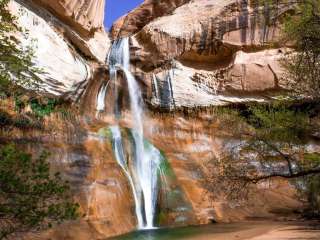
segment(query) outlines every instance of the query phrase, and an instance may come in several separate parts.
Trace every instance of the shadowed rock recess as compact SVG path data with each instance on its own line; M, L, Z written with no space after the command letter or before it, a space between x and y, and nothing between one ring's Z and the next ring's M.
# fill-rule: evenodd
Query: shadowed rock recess
M286 13L291 12L294 3L289 0L260 4L253 0L146 0L138 7L116 21L109 34L103 28L105 0L11 0L10 9L18 18L18 24L30 32L28 36L17 36L25 47L31 43L35 45L34 64L43 70L38 74L42 82L39 90L42 95L68 100L79 110L66 116L54 113L44 119L44 130L14 130L14 134L6 133L6 141L16 141L24 148L36 153L46 148L51 153L50 160L55 170L59 170L70 183L76 200L84 217L77 221L65 223L44 232L27 235L24 239L72 239L76 240L103 239L133 231L138 228L171 227L240 221L259 218L282 220L294 216L295 211L303 206L294 187L286 181L279 180L257 185L249 199L244 201L229 200L224 191L217 186L215 192L208 192L205 181L208 176L208 164L212 161L221 159L224 152L238 144L240 140L233 136L232 129L221 129L221 121L211 110L216 106L248 102L263 102L280 97L283 91L290 91L286 86L280 61L289 48L279 48L282 20ZM197 108L204 109L195 116L190 114ZM182 115L180 109L188 109ZM141 179L148 179L147 185ZM146 203L149 198L153 203Z

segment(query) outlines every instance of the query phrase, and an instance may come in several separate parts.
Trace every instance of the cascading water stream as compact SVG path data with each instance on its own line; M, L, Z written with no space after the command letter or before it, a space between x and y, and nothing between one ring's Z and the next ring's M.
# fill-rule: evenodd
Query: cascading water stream
M101 87L97 97L97 106L96 108L97 112L101 112L105 110L105 99L106 93L108 86L108 84L109 82L105 84Z
M155 95L155 99L159 101L160 97L159 93L158 82L157 78L155 74L153 74L153 83Z
M135 144L135 155L136 162L135 166L137 173L137 182L141 187L142 192L143 196L143 204L145 212L146 224L146 228L152 228L155 210L155 206L156 200L154 195L157 190L156 187L156 180L153 178L157 178L157 166L153 166L154 160L147 153L144 148L143 127L142 120L143 116L143 112L141 94L139 87L135 79L131 73L128 69L123 68L128 84L129 93L130 97L131 109L133 116L134 125L133 127L135 131L132 132Z
M139 86L130 71L130 63L129 38L123 38L114 42L109 53L107 61L110 71L110 82L114 84L113 88L115 99L114 114L118 120L120 117L120 110L118 105L117 80L117 71L122 70L127 80L130 102L130 107L133 120L133 128L131 132L133 138L134 154L134 159L133 166L129 167L125 160L121 134L119 124L110 128L112 136L113 147L117 161L125 173L131 186L134 195L136 215L139 229L147 229L154 228L154 220L158 191L158 170L162 158L159 150L153 147L145 147L143 131L143 108L141 92ZM98 95L98 100L102 100L104 88L101 88L102 93ZM102 103L97 108L101 112Z
M128 180L133 193L135 204L135 210L138 222L138 226L139 228L143 228L144 227L143 222L143 217L140 204L139 205L139 200L137 195L137 191L125 160L123 149L121 134L119 126L111 126L110 129L112 133L113 138L112 142L113 148L115 155L117 161L123 170Z

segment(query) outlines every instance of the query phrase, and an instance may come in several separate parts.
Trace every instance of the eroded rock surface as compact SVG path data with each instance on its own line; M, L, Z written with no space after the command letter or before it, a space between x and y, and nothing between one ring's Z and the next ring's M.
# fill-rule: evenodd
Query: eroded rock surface
M232 200L227 198L228 191L224 191L222 186L217 185L212 187L213 191L207 191L206 184L208 177L214 178L214 171L210 168L210 164L222 158L228 148L234 148L240 142L233 137L232 129L223 128L223 120L214 114L204 112L196 117L185 118L182 114L177 113L173 116L156 114L148 119L147 123L146 134L156 146L164 152L168 159L177 177L179 184L190 202L198 224L207 224L213 221L222 222L233 222L258 217L276 219L280 219L283 217L280 213L287 212L289 217L296 209L302 207L302 203L298 200L295 188L286 181L278 180L273 181L269 184L259 184L252 191L247 199L236 199Z
M221 105L231 102L258 101L265 101L286 87L282 79L284 74L279 61L283 56L286 49L281 49L277 46L281 36L280 32L282 17L293 7L293 3L289 1L280 1L275 4L257 4L257 1L213 0L194 0L172 5L167 12L162 12L158 16L155 12L153 17L149 17L153 12L147 9L148 1L129 13L114 24L113 36L120 32L119 36L131 34L132 62L136 68L137 75L146 87L145 92L153 105L167 108ZM148 17L141 13L145 12Z
M79 32L42 7L29 1L18 0L16 1L12 0L10 3L10 9L18 18L18 24L30 34L19 35L23 47L33 46L35 51L33 62L41 71L38 75L42 81L40 88L40 92L54 96L68 98L76 101L84 90L86 85L91 77L97 63L104 63L110 43L108 36L101 28L99 31L92 30L92 36L83 38Z
M33 0L38 3L44 6L65 23L71 26L75 30L79 33L84 36L88 36L92 34L99 29L103 29L104 16L105 0L56 0L54 1L50 0Z
M196 107L248 101L263 101L285 87L281 79L283 72L279 62L286 50L278 47L280 21L283 14L290 9L290 4L266 5L258 6L252 1L220 0L162 0L156 1L146 0L142 5L115 23L112 33L113 37L130 35L132 67L144 91L144 96L154 107L173 110L180 107ZM45 70L40 76L43 81L43 91L56 96L67 96L75 100L82 94L84 116L78 116L80 120L68 128L65 121L59 122L55 119L47 125L61 128L44 137L46 141L29 147L37 153L43 147L54 153L50 161L56 169L61 171L71 184L85 217L79 221L65 224L40 235L39 239L102 239L134 230L137 224L134 211L134 203L129 184L117 163L108 137L99 135L100 130L114 123L101 113L95 114L98 91L109 78L105 66L98 66L105 60L110 44L109 38L101 28L103 0L59 1L38 0L33 2L12 0L12 11L24 10L19 20L20 24L30 31L30 35L38 41L40 47L36 51L35 64ZM249 201L241 203L227 200L220 192L208 194L204 185L207 164L214 159L218 159L225 146L235 144L234 139L221 137L216 127L219 123L209 114L194 119L177 114L174 119L169 115L154 116L146 114L145 130L147 139L165 154L175 176L173 198L168 203L164 192L159 195L164 198L162 208L172 208L166 213L160 212L159 216L166 216L159 222L166 226L173 226L193 224L206 224L213 221L226 222L255 217L277 218L276 210L292 212L301 206L292 187L286 182L276 182L269 188L260 185ZM128 105L128 93L121 88L122 106ZM107 108L113 107L109 91L105 100ZM125 128L130 126L124 119L120 124ZM118 87L128 86L123 78ZM23 43L30 43L30 38ZM175 199L178 191L180 197Z
M282 49L275 49L271 50L266 50L254 53L247 53L239 50L235 55L233 62L230 66L224 68L213 70L198 69L185 65L178 61L173 61L170 68L166 69L158 68L153 72L144 75L144 81L152 83L151 103L160 107L173 109L176 107L191 107L215 105L224 105L230 103L257 101L266 101L264 94L271 94L285 87L279 83L283 70L280 66L279 62L283 56Z
M162 16L170 14L178 7L186 3L190 2L190 0L160 0L156 1L150 0L145 0L144 2L130 13L122 17L115 22L113 26L111 31L113 39L115 39L126 36L131 35L137 32L150 22L155 19Z
M134 230L137 225L134 209L134 202L129 183L123 173L114 156L111 143L103 136L99 134L99 123L95 122L89 127L77 117L65 121L58 113L45 119L45 129L37 130L20 131L17 129L13 132L5 134L1 133L1 138L6 137L7 141L16 141L19 139L24 139L23 143L19 144L19 147L26 150L31 153L38 155L43 151L50 152L49 160L52 172L59 171L64 179L69 182L74 200L80 204L80 213L81 217L75 221L67 221L60 225L56 225L52 228L44 231L25 234L22 238L31 240L38 239L54 239L58 240L65 239L81 239L85 240L90 239L104 239L111 236L123 234ZM27 137L23 137L25 133Z

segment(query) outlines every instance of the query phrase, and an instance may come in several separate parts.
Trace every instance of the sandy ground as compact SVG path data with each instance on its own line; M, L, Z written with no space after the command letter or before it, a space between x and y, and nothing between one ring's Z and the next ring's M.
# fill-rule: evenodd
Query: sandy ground
M243 223L237 226L237 229L232 229L234 230L229 232L206 234L198 236L194 236L186 239L199 240L260 240L320 240L320 222L263 222L259 223Z
M260 236L257 236L249 240L320 240L320 222L317 227L313 227L307 226L296 225L285 227L281 227L277 229L268 232Z

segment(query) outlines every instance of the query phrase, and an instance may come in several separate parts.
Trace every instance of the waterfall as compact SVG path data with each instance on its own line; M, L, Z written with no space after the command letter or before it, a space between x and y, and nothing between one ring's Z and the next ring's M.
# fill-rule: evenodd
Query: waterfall
M170 99L170 107L174 106L174 99L173 90L172 83L174 76L174 70L171 68L168 73L166 79L166 80L168 84L168 88Z
M117 78L117 71L119 67L121 67L125 69L129 69L130 62L129 53L125 50L130 48L129 47L129 41L124 41L120 39L120 40L115 41L111 47L110 51L107 58L107 63L109 67L109 71L110 81L111 81L113 85L114 103L114 114L117 119L121 118L120 117L120 111L118 103L118 99Z
M106 91L108 87L108 86L109 81L107 84L103 84L100 89L97 97L97 106L96 108L97 112L101 112L105 110L105 101Z
M128 180L133 193L135 204L135 210L138 222L138 226L139 228L143 228L144 227L143 222L143 217L141 209L141 204L139 203L139 199L137 195L137 191L134 183L125 160L123 149L121 134L119 126L112 126L110 128L112 135L112 144L116 159L118 163L121 167L125 174Z
M153 73L153 79L152 77L153 82L154 98L156 101L159 101L160 97L159 93L158 82L156 75Z
M153 92L154 92L152 100L154 104L158 105L162 108L166 108L170 110L174 108L175 106L174 91L173 87L172 82L174 78L174 68L170 68L165 74L165 76L159 77L154 74L153 75L152 81L153 85Z
M160 151L152 146L149 146L143 150L141 158L137 158L138 161L137 166L137 174L143 194L144 206L146 221L145 228L153 228L153 223L156 207L158 192L158 171L162 158ZM140 138L139 133L133 131L133 136L137 144Z
M117 161L127 177L131 187L134 197L136 214L139 228L149 229L154 227L154 218L156 210L156 206L158 195L158 170L162 158L159 150L155 148L145 144L143 130L143 102L140 88L135 78L130 71L130 61L129 38L123 38L114 42L109 53L107 60L110 71L110 80L113 84L113 88L115 99L114 104L114 114L119 120L120 116L120 110L118 104L117 71L122 70L127 81L130 101L130 108L133 120L133 128L131 134L133 139L134 157L134 161L131 167L125 160L121 133L119 125L113 126L110 128L112 135L113 150ZM98 95L98 100L106 96L101 89L102 93ZM98 101L99 110L103 105Z

